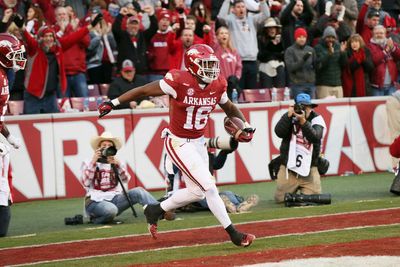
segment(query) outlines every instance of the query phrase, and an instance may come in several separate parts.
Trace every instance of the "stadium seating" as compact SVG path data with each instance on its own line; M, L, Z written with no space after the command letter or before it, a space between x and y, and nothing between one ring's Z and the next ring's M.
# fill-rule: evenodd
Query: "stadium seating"
M23 114L24 101L22 100L13 100L8 102L8 113L11 115L19 115Z
M88 96L90 97L97 96L95 97L100 96L100 94L99 85L95 84L90 84L92 85L88 85Z
M245 103L264 102L270 102L271 100L271 98L270 89L244 89L241 94L239 98L239 103Z

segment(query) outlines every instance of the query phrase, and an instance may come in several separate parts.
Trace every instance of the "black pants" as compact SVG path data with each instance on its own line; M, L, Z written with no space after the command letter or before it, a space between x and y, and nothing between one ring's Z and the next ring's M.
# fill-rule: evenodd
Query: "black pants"
M7 235L10 220L11 216L11 211L9 206L0 206L0 237L3 237Z

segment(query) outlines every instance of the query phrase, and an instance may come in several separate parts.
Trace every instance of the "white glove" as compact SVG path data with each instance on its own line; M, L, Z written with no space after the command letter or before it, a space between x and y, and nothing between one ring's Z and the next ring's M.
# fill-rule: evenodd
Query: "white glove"
M6 155L10 152L10 146L9 146L5 144L0 142L0 157L2 157Z
M328 1L327 3L326 1L325 10L325 15L327 15L329 17L331 14L331 9L333 5L334 4L330 1Z
M337 20L340 21L338 22L343 21L345 13L346 8L344 7L346 6L342 6L342 7L338 15Z
M11 146L12 145L15 149L18 149L21 145L21 139L10 134L7 138L7 140Z

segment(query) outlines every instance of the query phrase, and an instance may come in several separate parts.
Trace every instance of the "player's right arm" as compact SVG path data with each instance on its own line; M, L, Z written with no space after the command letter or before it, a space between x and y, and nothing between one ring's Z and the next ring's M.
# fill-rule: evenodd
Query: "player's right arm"
M117 106L122 103L125 103L133 101L140 97L151 96L158 96L166 94L163 91L160 86L160 81L154 81L143 86L137 87L130 90L123 94L117 98L113 99L110 101L103 102L98 108L100 118L104 116Z

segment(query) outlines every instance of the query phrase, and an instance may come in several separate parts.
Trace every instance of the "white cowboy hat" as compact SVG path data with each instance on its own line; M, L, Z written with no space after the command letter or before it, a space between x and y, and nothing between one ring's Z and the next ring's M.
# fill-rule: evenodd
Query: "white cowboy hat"
M269 19L268 17L264 23L264 27L266 28L270 27L274 27L281 28L281 25L277 23L279 23L275 18L271 17L269 17Z
M94 150L98 149L101 142L106 140L109 141L113 142L114 145L117 150L118 150L121 148L122 144L121 139L117 137L115 137L109 132L103 132L100 136L96 136L91 139L91 145Z

